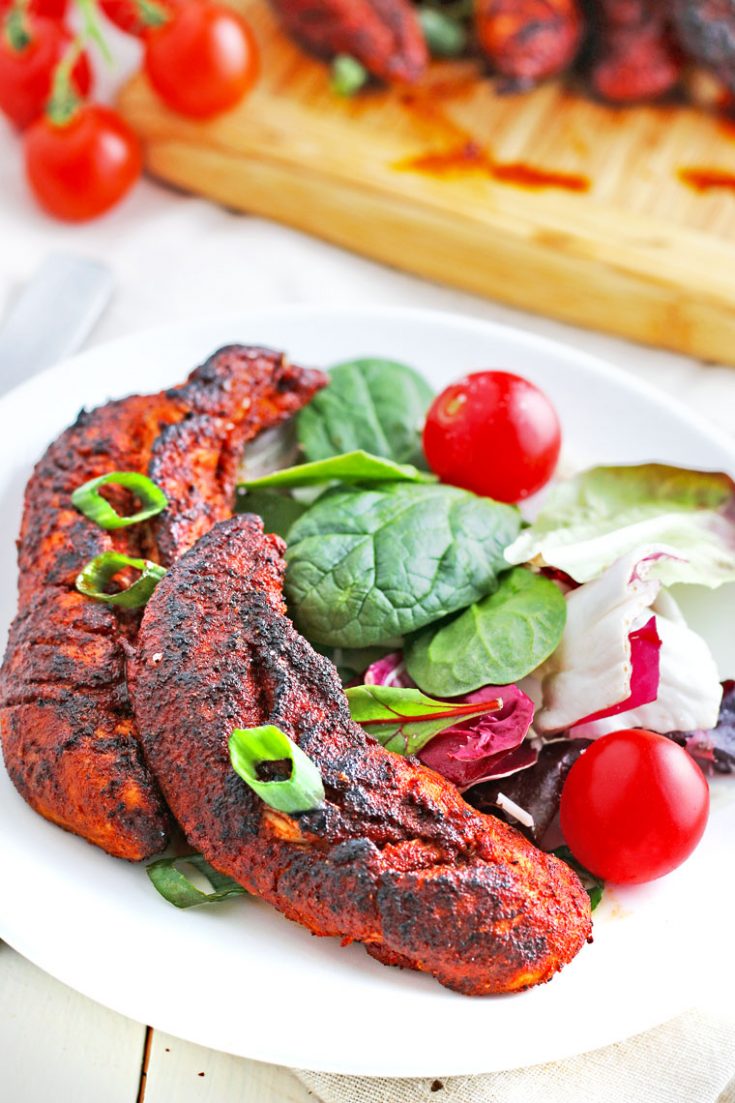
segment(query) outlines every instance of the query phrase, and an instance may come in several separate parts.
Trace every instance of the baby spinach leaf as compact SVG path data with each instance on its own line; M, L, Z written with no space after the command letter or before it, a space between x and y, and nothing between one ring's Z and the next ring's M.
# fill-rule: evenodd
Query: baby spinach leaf
M566 605L563 595L553 582L522 568L516 568L503 576L494 592L442 625L430 627L407 641L404 652L408 673L426 693L451 697L471 692L487 684L504 685L516 682L534 670L551 655L560 641L566 619Z
M432 390L420 374L402 363L376 358L365 358L337 365L330 372L331 382L299 414L297 420L297 436L307 460L315 461L359 449L397 462L426 467L421 444L421 436L426 412L434 396Z
M245 493L238 490L235 505L236 513L253 513L259 515L263 520L265 532L274 533L287 540L289 531L294 522L309 508L307 504L298 501L287 495L272 490L253 490Z
M495 588L498 572L505 567L503 551L519 532L520 518L516 509L445 485L392 483L370 489L334 488L324 493L291 528L287 556L286 590L290 608L302 632L314 643L353 648L392 643L402 636L477 601Z
M361 680L363 675L370 666L386 655L386 647L375 647L359 649L350 649L339 647L330 647L323 645L316 645L316 650L330 659L337 669L338 673L343 684L353 683L357 680Z
M403 755L416 754L437 734L465 720L472 719L490 712L497 712L502 706L502 701L498 699L474 704L437 701L414 689L375 685L362 685L345 690L352 718L388 749Z
M595 910L602 900L605 886L605 882L592 873L579 863L572 853L568 846L563 845L552 851L554 855L568 864L577 874L590 900L591 911Z
M359 450L287 468L253 480L241 483L239 487L249 490L266 488L307 487L316 486L332 482L340 482L347 485L377 482L434 482L437 478L409 464L402 464Z

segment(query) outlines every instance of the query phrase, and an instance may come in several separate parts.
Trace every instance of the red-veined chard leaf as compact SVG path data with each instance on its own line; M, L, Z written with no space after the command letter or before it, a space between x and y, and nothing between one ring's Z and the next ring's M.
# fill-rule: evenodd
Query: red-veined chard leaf
M460 722L497 711L503 706L500 697L484 702L458 704L432 699L418 690L381 685L363 685L346 689L352 718L388 749L404 755L416 754L436 735Z

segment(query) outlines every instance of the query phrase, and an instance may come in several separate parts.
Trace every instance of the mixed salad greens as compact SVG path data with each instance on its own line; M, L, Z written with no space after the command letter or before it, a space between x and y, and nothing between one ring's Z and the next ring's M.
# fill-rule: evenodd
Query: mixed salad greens
M532 497L553 478L561 448L561 424L548 398L531 382L503 371L474 372L435 396L420 375L405 364L372 358L336 365L329 385L283 430L266 435L249 453L235 508L256 514L287 543L285 590L291 617L304 636L338 666L353 719L392 753L415 756L454 784L476 808L508 819L544 849L556 849L582 871L597 903L603 879L632 883L659 877L686 859L702 837L710 807L706 774L735 772L735 682L722 683L707 642L688 625L670 588L679 582L714 588L735 580L735 485L729 476L656 464L596 467L555 483L540 505ZM297 815L324 800L324 787L317 767L283 731L269 725L230 733L231 766L260 798L283 813ZM73 504L103 527L116 528L156 515L167 503L158 488L143 475L116 472L77 489ZM165 571L155 564L106 553L87 565L76 585L89 598L135 607L145 603ZM180 908L225 899L239 890L195 855L188 865L212 887L205 893L185 875L180 857L155 862L148 871L158 890ZM121 517L98 491L109 481L130 487L142 506L137 514ZM124 567L141 573L132 585L110 592L110 583Z
M729 772L735 769L735 689L722 686L708 644L687 625L668 587L683 582L713 587L735 580L735 486L729 476L653 464L597 467L556 482L529 522L516 504L546 482L558 459L560 434L547 400L532 384L505 373L477 373L435 398L414 369L396 362L365 358L334 367L330 384L296 419L300 463L242 483L237 509L256 512L287 541L286 592L291 616L313 645L333 658L344 679L354 720L395 753L412 754L456 784L470 803L508 819L542 846L559 845L559 813L567 776L593 740L629 729L646 729L689 751L687 769ZM667 798L688 807L700 801L688 776ZM663 871L644 857L628 880L644 880ZM421 447L430 439L431 465ZM596 874L607 864L593 857ZM514 380L525 389L517 401Z

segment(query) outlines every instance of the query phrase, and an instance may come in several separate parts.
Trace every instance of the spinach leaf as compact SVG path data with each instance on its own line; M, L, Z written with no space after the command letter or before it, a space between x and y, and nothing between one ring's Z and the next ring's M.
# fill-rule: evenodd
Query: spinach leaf
M569 847L563 845L552 851L553 854L568 864L577 874L590 900L591 911L594 911L602 899L605 886L605 882L589 871L576 860Z
M503 702L499 699L474 704L437 701L414 689L375 685L362 685L345 690L352 718L388 749L403 755L416 754L437 734L463 721L475 718L490 712L498 712Z
M503 551L519 532L520 519L517 509L445 485L392 483L370 489L334 488L323 494L291 528L287 556L286 593L292 613L302 632L314 643L354 648L393 643L400 637L470 604L494 589L498 574L505 566Z
M240 487L248 490L281 487L311 487L333 482L340 482L347 485L380 482L435 482L437 478L410 465L398 464L393 461L359 450L348 453L283 469L259 478L241 483Z
M339 364L330 371L330 385L315 396L311 403L300 412L297 419L297 436L307 460L314 461L360 449L402 463L410 463L426 469L421 443L421 435L426 412L434 396L432 390L420 374L402 363L376 358L367 358Z
M315 645L315 649L328 658L336 667L343 685L354 682L362 677L368 668L386 655L386 647L374 647L359 649L350 649L339 647L330 647L322 645Z
M566 619L566 605L563 595L553 582L522 568L516 568L503 576L497 589L491 594L442 625L425 630L406 642L404 652L407 669L414 681L426 692L442 697L452 697L471 692L487 684L502 685L514 683L534 670L551 655L560 642Z
M256 490L244 493L238 489L235 505L236 513L253 513L259 515L263 520L265 532L274 533L287 540L289 531L294 522L309 508L307 504L300 502L289 496L276 491Z

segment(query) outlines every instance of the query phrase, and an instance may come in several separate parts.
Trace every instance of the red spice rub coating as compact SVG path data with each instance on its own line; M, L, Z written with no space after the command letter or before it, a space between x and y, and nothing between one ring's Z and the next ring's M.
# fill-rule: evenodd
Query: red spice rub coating
M85 413L51 445L37 465L27 487L19 545L19 604L0 677L0 730L6 767L19 793L38 813L119 857L140 860L165 848L171 819L157 785L143 762L128 698L124 647L135 635L140 616L83 598L74 588L75 576L90 558L109 550L169 563L213 524L231 513L236 461L245 440L293 413L325 382L320 374L291 367L279 352L234 347L222 350L194 372L185 385L151 396L133 396ZM117 470L149 471L169 497L169 508L152 523L106 533L71 506L71 493L87 480Z
M316 934L361 942L378 959L430 973L446 986L474 995L518 990L547 980L578 953L591 931L589 900L572 869L554 857L540 852L510 827L469 807L449 782L417 762L388 752L353 722L335 667L299 636L285 614L282 592L284 546L277 536L264 536L260 519L247 515L219 524L172 567L147 604L130 673L133 700L146 758L190 843L215 866ZM318 766L325 784L326 802L314 811L293 817L271 810L243 782L230 766L227 744L232 729L274 723L296 741Z

